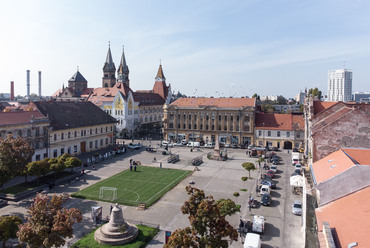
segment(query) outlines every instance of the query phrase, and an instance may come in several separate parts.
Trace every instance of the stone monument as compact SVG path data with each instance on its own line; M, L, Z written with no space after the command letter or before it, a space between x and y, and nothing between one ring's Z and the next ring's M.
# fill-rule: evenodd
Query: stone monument
M110 245L122 245L130 242L136 239L138 232L138 228L134 225L127 222L123 219L122 209L116 204L113 208L110 217L110 221L95 231L94 237L97 242L101 244Z

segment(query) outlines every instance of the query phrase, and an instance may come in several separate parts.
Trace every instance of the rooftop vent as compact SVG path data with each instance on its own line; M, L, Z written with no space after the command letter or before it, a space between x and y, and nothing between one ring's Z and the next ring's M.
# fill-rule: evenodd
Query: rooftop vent
M336 163L335 165L331 165L330 168L331 169L337 166Z
M349 246L346 247L350 248L358 246L357 242L353 242L347 245Z

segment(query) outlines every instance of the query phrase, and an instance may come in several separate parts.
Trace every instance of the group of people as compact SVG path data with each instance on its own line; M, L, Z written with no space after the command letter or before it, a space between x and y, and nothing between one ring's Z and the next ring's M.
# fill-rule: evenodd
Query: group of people
M130 159L130 171L134 170L135 172L137 168L137 163L132 159Z

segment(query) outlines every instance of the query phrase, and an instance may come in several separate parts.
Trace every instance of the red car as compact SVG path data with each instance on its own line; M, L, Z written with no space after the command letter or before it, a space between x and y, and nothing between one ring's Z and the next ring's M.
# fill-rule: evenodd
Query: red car
M272 178L274 177L274 171L270 170L268 171L267 171L266 175L267 175Z

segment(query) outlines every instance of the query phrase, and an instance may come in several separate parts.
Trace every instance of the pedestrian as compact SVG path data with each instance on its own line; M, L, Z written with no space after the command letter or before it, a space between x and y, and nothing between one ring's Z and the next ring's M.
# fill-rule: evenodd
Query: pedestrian
M153 160L154 160L155 163L156 161L156 157L155 156Z
M95 170L96 168L95 169L95 164L93 164L92 169Z
M134 164L134 170L136 173L136 164Z
M130 164L130 171L132 171L132 164Z
M114 206L110 205L110 215L111 215L113 207Z

